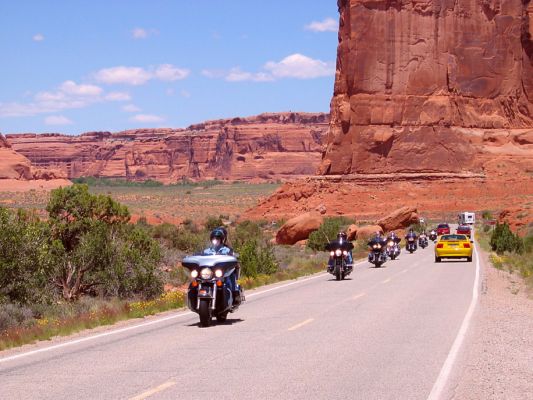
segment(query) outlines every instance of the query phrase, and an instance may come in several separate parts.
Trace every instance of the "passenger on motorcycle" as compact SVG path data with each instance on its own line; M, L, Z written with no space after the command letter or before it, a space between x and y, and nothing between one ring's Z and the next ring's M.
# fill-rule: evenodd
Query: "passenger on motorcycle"
M337 235L337 239L331 242L328 246L330 247L334 247L335 243L341 244L348 241L346 232L342 231L340 231ZM352 250L349 250L347 255L346 258L346 264L350 266L354 265L353 264L353 257ZM333 262L334 262L332 258L330 258L328 262L328 268L331 269L333 268Z
M211 246L202 251L202 255L229 255L233 256L234 254L233 250L227 244L227 230L223 227L218 227L211 232L210 237ZM233 273L227 278L226 283L230 288L232 292L236 303L240 303L240 291L237 282L240 273L240 269L238 266Z

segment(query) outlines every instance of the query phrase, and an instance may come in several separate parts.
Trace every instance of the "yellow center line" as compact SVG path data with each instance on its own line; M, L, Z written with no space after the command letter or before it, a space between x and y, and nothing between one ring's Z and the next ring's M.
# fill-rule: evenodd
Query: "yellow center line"
M383 284L388 283L393 279L389 278L383 281L382 282Z
M300 323L295 325L288 329L289 331L293 331L301 327L314 321L314 318L310 318Z
M157 393L167 389L177 384L176 383L175 381L168 381L154 388L144 392L136 396L129 399L130 400L143 400Z
M365 294L367 293L363 292L361 293L360 293L356 295L355 295L351 298L354 300L356 300L367 295Z

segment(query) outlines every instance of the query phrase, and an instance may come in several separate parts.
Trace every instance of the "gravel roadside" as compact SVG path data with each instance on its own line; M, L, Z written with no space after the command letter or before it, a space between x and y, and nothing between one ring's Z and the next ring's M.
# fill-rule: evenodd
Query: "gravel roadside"
M451 379L452 386L444 398L456 400L491 400L495 399L516 400L533 400L533 294L527 290L520 276L496 269L491 264L486 253L482 252L482 282L478 305L463 348L464 350L455 369L455 376Z

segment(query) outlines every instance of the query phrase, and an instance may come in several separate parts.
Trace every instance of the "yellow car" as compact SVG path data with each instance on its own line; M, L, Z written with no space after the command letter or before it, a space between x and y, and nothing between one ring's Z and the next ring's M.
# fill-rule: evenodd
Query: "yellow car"
M435 262L441 262L441 258L466 258L468 262L472 262L473 244L467 236L463 234L446 234L441 236L440 236L435 247Z

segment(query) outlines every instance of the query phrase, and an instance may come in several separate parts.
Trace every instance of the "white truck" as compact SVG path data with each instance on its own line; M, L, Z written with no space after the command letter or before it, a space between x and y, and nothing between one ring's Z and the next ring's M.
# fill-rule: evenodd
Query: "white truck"
M472 225L475 224L475 213L473 212L463 212L458 215L458 222L460 225L464 224L468 224Z

